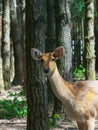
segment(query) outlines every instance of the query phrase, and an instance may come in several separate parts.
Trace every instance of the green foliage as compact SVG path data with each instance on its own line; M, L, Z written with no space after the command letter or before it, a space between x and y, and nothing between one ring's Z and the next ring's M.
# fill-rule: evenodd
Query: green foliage
M85 14L85 5L84 0L71 0L70 3L70 7L71 11L72 21L79 21L80 20L81 22L82 17L84 20ZM94 12L96 17L98 17L98 13L96 9L97 8L94 8ZM96 4L96 0L94 0L95 6Z
M0 103L0 119L4 119L19 118L26 117L27 114L27 110L26 99L22 97L20 100L18 95L19 95L19 93L17 94L11 93L11 96L14 95L13 98L13 100L5 99L1 100ZM9 95L10 97L10 94Z
M84 13L85 15L84 11L85 13L85 5L83 0L72 0L70 1L71 3L71 8L70 6L71 12L72 20L77 21L78 20L79 21L80 19L80 22L83 17L84 19Z
M80 79L84 79L85 77L85 67L84 69L83 65L79 65L79 67L74 70L73 73L73 78Z
M9 95L10 97L13 96L11 97L15 96L13 97L18 96L19 97L20 96L24 96L25 94L23 90L17 93L16 92L14 93L10 91L9 90Z
M50 118L49 119L49 124L50 128L52 128L56 126L58 121L58 119L59 121L61 117L60 114L55 114Z

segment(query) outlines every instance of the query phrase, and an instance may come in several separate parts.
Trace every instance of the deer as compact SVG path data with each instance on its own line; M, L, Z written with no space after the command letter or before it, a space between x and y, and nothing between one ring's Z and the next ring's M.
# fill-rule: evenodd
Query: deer
M53 91L56 96L62 103L66 109L66 110L68 114L72 119L76 121L78 129L81 130L94 130L95 120L98 115L98 81L96 80L91 80L93 81L88 80L71 82L66 81L60 74L57 67L56 60L62 58L64 54L64 50L63 46L59 46L52 52L43 53L39 50L35 48L32 48L31 51L31 56L32 56L34 60L40 60L41 67L42 69L49 81Z

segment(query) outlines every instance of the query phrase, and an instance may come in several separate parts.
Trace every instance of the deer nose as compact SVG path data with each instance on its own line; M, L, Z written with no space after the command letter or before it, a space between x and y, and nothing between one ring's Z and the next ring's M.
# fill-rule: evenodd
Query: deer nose
M44 73L49 73L49 68L45 68L47 69L44 69Z

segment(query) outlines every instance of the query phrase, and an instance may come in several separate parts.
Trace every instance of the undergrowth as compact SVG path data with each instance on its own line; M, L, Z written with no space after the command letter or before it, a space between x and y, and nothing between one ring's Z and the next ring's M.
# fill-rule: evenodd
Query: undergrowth
M53 116L49 118L49 127L52 128L56 127L58 123L58 122L61 118L60 114L54 114Z
M16 93L11 93L10 91L9 96L13 98L14 99L6 99L0 100L0 119L8 119L17 118L21 118L26 117L27 113L27 107L26 98L24 97L22 92ZM21 98L22 99L19 98L20 96Z
M83 65L80 64L78 68L77 66L77 68L73 70L73 78L78 79L85 79L85 67L84 69Z

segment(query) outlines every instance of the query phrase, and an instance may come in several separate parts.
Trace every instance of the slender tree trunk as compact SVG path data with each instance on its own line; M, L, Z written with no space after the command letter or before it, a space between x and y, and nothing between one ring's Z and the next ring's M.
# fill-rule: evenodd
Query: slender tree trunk
M22 44L22 30L21 26L23 25L19 24L22 22L19 20L21 18L17 16L17 5L16 0L11 0L11 34L13 35L11 35L13 43L14 49L15 66L15 72L14 81L13 79L12 84L17 85L18 85L22 84L23 80L23 76L22 73L23 75L22 69L23 71L23 61L22 63L23 59Z
M21 34L21 40L22 54L22 64L23 62L22 67L22 75L23 89L26 90L26 82L25 84L26 80L26 58L25 54L26 56L25 51L25 1L23 0L17 0L17 4L18 8L17 10L18 14L18 18L19 20L18 21Z
M96 70L98 74L98 0L96 0L95 5L95 15L96 13L95 17L94 22L95 20L95 50L96 54L95 52L96 56Z
M78 68L81 63L81 24L82 26L81 22L78 22L77 25L77 66Z
M2 65L3 73L4 87L5 89L9 89L10 87L10 8L9 3L10 5L10 0L3 0L2 3L2 8L3 6L2 11L3 11L2 18Z
M22 0L22 44L23 58L23 87L25 91L27 89L26 84L26 57L25 44L25 32L26 34L25 29L25 6L26 8L25 2L26 1Z
M83 62L84 58L83 60L84 56L84 20L82 18L81 25L81 39L80 40L81 48L80 52L81 56L81 63L84 67L84 60Z
M95 80L95 44L94 29L94 0L90 0L89 2L89 0L85 0L85 11L86 9L85 16L85 38L84 36L85 40L86 54L86 79L93 80Z
M36 0L38 1L30 0L26 0L26 69L27 79L26 77L27 89L27 101L28 107L27 124L27 130L48 130L48 112L47 95L47 87L45 82L45 78L43 74L41 69L40 62L34 62L30 54L30 51L32 47L38 48L43 52L45 49L45 31L46 33L45 26L45 5L45 1L43 0Z
M14 76L14 60L13 53L14 55L13 48L13 43L14 42L10 41L10 81L12 81Z

